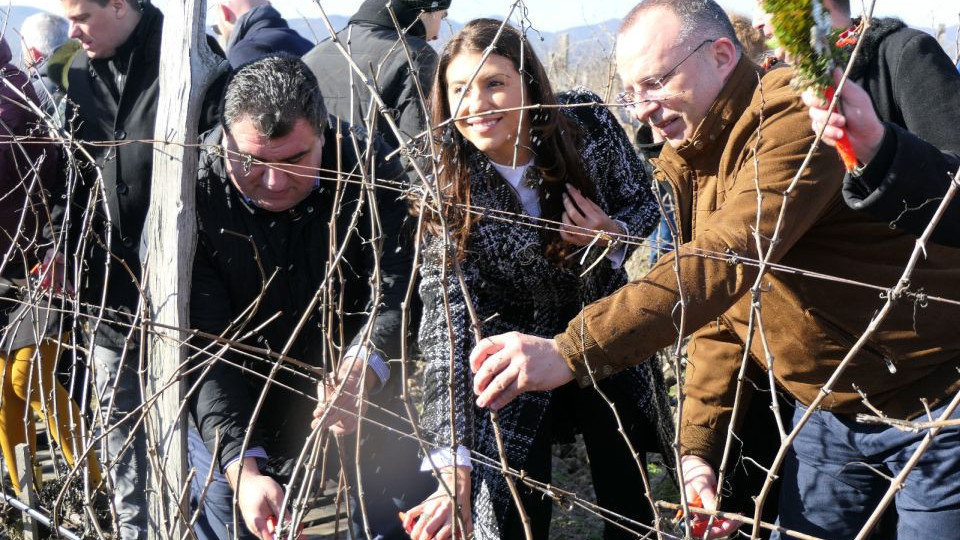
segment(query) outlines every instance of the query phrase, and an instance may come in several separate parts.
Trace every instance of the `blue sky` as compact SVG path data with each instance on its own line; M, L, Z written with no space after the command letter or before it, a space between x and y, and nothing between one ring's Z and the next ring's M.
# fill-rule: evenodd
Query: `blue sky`
M525 0L530 19L536 27L547 32L618 18L624 14L635 4L635 0ZM959 22L960 0L876 0L876 15L896 15L912 26L933 27L935 22L951 26ZM457 21L463 22L481 16L504 16L513 4L512 0L453 0L450 16ZM321 11L314 0L273 0L273 4L287 17L318 17ZM352 14L360 4L362 0L320 0L319 5L330 14L347 15ZM59 0L0 0L0 4L28 5L59 13ZM753 8L755 0L719 0L724 7L749 15ZM178 1L194 1L190 0L153 0L161 8ZM860 0L853 0L852 4L856 10L860 4ZM216 0L207 0L209 6Z
M531 22L547 31L554 31L584 24L594 23L620 17L636 4L636 0L525 0ZM877 0L875 14L882 15L897 15L913 26L933 26L932 20L950 25L959 23L960 0ZM513 2L509 0L453 0L449 16L459 21L464 21L481 16L496 15L505 16ZM330 13L351 14L362 0L323 0L319 3ZM286 9L319 12L315 4L308 0L274 0L274 4L282 10ZM752 13L755 0L718 0L723 7L748 15ZM851 4L854 10L862 9L860 1L852 0Z

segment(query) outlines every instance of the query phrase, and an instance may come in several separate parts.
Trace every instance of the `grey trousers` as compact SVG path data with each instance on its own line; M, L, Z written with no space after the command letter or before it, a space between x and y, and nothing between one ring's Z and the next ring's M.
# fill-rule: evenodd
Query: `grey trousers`
M93 347L94 380L99 401L99 410L96 423L106 435L102 440L102 463L113 485L113 503L116 513L117 538L124 540L139 540L146 537L148 511L146 493L146 468L148 464L146 454L145 428L141 421L141 408L143 401L141 379L138 372L139 364L139 351L135 348L121 349L97 345Z

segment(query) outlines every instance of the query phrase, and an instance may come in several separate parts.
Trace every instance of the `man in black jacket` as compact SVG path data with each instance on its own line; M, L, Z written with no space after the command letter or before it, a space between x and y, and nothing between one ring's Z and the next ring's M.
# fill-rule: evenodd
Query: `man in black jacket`
M89 153L102 176L103 195L97 193L97 170L85 169L75 182L69 178L65 185L75 184L69 200L57 217L63 221L78 259L69 261L80 275L77 286L82 312L92 316L79 321L91 342L91 367L101 408L98 422L106 433L104 462L113 481L118 537L127 540L145 538L147 517L145 470L148 465L143 429L135 429L138 408L143 404L138 374L139 362L133 324L137 324L140 301L138 286L141 276L139 246L150 197L153 145L139 142L117 145L103 143L152 140L159 88L158 79L162 16L153 5L144 5L142 10L133 0L61 0L64 14L71 23L70 37L79 40L83 51L74 56L67 75L68 120L74 112L73 133L85 152ZM94 212L92 226L85 228L81 217L86 210ZM103 319L96 318L99 306L105 307ZM68 174L76 168L70 162L63 167ZM123 419L132 412L132 421Z
M66 118L78 147L62 166L67 192L54 198L53 220L66 228L71 248L64 253L81 303L79 324L89 343L96 397L100 408L99 423L105 431L105 462L112 480L119 538L126 540L145 537L147 518L145 476L147 464L144 431L139 422L142 403L139 347L142 267L140 258L141 238L151 197L154 129L158 103L160 51L163 14L146 0L60 0L65 17L71 22L70 37L79 41L82 51L72 56L66 76ZM209 129L216 110L205 106L200 129Z
M278 11L271 6L269 0L220 0L217 5L219 19L214 29L221 37L230 64L234 68L272 53L285 52L300 56L310 50L313 44L289 27Z
M356 402L369 393L397 397L401 376L391 376L387 360L401 357L401 308L411 270L411 254L400 238L407 211L396 180L403 177L398 163L369 155L388 151L377 139L368 141L331 116L328 120L316 79L302 61L294 57L269 56L242 67L227 84L221 126L206 136L197 189L199 243L194 266L190 324L208 336L219 335L256 349L227 348L206 338L194 362L195 390L190 404L203 445L191 440L190 457L201 480L211 466L218 480L206 490L203 518L195 530L201 538L227 538L244 531L232 528L233 492L247 528L261 538L272 538L274 520L285 514L282 504L285 491L295 496L311 473L294 462L309 451L311 416L316 406L317 380L312 376L324 370L338 374L321 386L327 399L319 414L325 426L340 434L357 421ZM364 416L361 463L363 486L351 485L350 494L365 493L365 516L374 536L400 538L398 511L413 505L433 488L429 476L415 473L418 462L416 441L396 435L387 443L380 424L388 423L409 434L410 424L390 417L404 412L371 407ZM360 506L354 505L355 532L364 538ZM194 487L197 495L204 489L199 481ZM221 470L233 491L224 487ZM344 458L353 463L352 450Z
M402 133L399 139L382 117L376 119L374 129L394 149L423 131L427 124L427 112L420 96L428 96L433 82L438 60L437 54L428 42L437 38L442 20L451 4L450 0L366 0L351 18L348 26L337 34L339 40L368 79L375 81L378 92ZM334 41L326 39L315 47L303 58L318 79L330 113L356 125L368 125L371 102L370 93ZM410 56L409 61L397 23L404 32L402 37Z
M918 235L926 228L960 162L960 74L935 38L896 19L874 19L864 33L858 20L851 19L850 0L824 0L824 7L829 10L832 26L837 29L848 29L851 38L862 42L842 98L845 117L836 116L833 121L839 127L846 121L850 138L862 166L844 178L843 196L849 206ZM960 247L960 200L950 205L932 237L933 242ZM817 127L825 122L824 104L812 94L805 97ZM759 27L770 37L773 30L761 8L756 19ZM869 103L858 103L856 93L861 87L869 98ZM825 133L825 142L833 143L834 128Z

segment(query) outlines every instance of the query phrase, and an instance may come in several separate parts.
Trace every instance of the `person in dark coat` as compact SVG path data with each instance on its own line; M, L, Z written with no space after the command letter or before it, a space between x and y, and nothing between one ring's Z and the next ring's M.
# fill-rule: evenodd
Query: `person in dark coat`
M313 44L291 28L276 9L271 6L269 0L221 0L217 6L219 19L215 27L216 32L221 36L228 59L233 69L271 53L286 52L300 57L312 48Z
M377 117L371 125L369 116L371 96L361 77L354 71L335 42L329 39L320 43L304 56L304 60L318 78L329 112L355 125L364 125L382 136L391 147L398 148L423 132L426 126L427 111L421 98L429 95L437 62L437 54L428 42L437 38L441 22L451 4L451 0L390 0L389 4L383 0L365 0L346 27L337 34L340 43L348 49L351 57L369 79L374 80L380 96L399 128L399 138L382 117ZM399 24L405 46L401 46L401 32L391 16L391 9ZM405 49L409 50L409 61Z
M144 400L141 394L138 318L141 304L141 239L151 196L154 128L158 105L160 52L163 14L145 0L60 0L65 16L71 22L70 37L80 41L82 52L73 56L65 77L66 118L78 147L60 167L67 178L63 185L66 192L55 197L54 221L67 230L70 246L67 267L77 289L81 318L78 322L89 342L91 367L101 413L98 422L108 429L104 442L105 462L113 464L108 472L113 480L118 539L127 540L145 538L147 520L145 472L147 465L144 430L126 416L137 418ZM217 109L206 105L201 112L200 129L210 129ZM214 40L207 41L215 51L220 51Z
M4 275L25 275L31 264L45 254L36 250L37 241L42 241L38 234L46 223L41 220L40 207L49 201L43 199L45 190L53 189L51 178L56 168L56 146L35 141L28 144L17 144L13 137L44 137L46 132L42 120L29 105L38 103L38 96L34 87L25 73L11 63L12 53L6 39L2 38L0 42L0 65L3 69L2 76L8 83L0 85L0 111L3 121L0 154L0 228L3 232L0 236L0 251L3 255ZM26 263L20 254L10 253L11 247L15 250L31 248ZM24 94L29 103L24 103L24 98L18 95L18 90Z
M55 144L46 141L46 127L34 108L40 100L26 74L11 63L11 52L6 39L0 39L0 64L6 84L0 86L0 191L0 251L2 258L0 284L0 412L0 448L15 492L20 493L21 487L15 449L21 443L29 443L32 456L37 456L35 426L28 411L44 420L48 432L71 467L84 449L83 442L71 425L80 418L80 410L54 376L56 360L62 347L60 319L57 315L59 304L46 290L59 288L54 285L49 266L37 266L35 283L50 282L50 287L28 287L28 268L41 261L48 246L41 234L50 204L49 193L57 179L56 169L57 151ZM95 489L101 480L96 453L89 452L85 467L80 468Z
M205 491L204 514L195 530L199 537L226 539L250 534L233 525L232 485L246 529L261 538L268 538L270 517L280 517L284 493L296 497L311 475L294 462L311 447L311 414L336 433L347 433L346 425L358 423L349 405L367 394L398 395L403 379L386 362L401 357L401 309L412 265L410 249L402 248L402 224L408 212L395 183L403 176L398 162L382 160L388 149L379 139L365 139L326 113L315 77L298 57L269 56L242 67L226 85L222 125L205 136L197 189L199 235L191 297L191 326L207 334L235 339L257 349L242 353L205 340L199 344L213 348L197 356L191 409L201 440L190 440L190 457L201 481L212 463L218 479ZM364 521L376 538L403 538L398 513L419 501L433 486L429 475L417 472L417 441L401 436L371 438L386 424L410 434L410 424L372 406L363 415L360 466L363 486L349 473L356 537L365 538ZM327 402L314 413L318 382L309 375L325 368L337 374L321 386ZM296 361L278 370L270 386L264 382L277 360L271 351ZM372 171L363 169L372 161L367 152L375 152ZM205 486L197 482L193 492L199 497ZM362 509L355 498L358 493L365 495ZM341 449L352 464L354 452ZM369 440L390 441L376 446ZM254 412L260 398L264 408Z
M850 34L862 43L850 73L850 80L865 91L871 103L857 102L859 91L850 84L845 85L844 100L854 100L833 121L839 128L845 121L857 156L863 166L845 177L843 190L844 201L853 209L864 211L880 220L919 236L926 227L957 170L960 142L960 74L935 38L925 32L907 27L901 20L887 18L874 19L863 34L859 19L851 19L849 0L824 0L835 29L850 29ZM960 201L951 204L932 236L932 241L956 247L960 245ZM808 105L822 112L825 107L820 100L808 94ZM833 143L838 132L833 128L824 134L826 142ZM821 125L826 115L811 111ZM766 24L765 32L773 32Z

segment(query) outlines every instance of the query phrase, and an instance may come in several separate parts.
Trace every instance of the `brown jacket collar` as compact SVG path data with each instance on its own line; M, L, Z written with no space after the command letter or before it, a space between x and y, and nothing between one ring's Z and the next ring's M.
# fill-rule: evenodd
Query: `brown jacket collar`
M740 60L705 117L698 126L691 138L674 149L674 153L684 161L693 166L703 162L714 162L723 149L723 145L715 142L724 140L729 133L730 128L748 107L759 80L763 72L761 68L744 56ZM672 153L665 149L667 154Z

